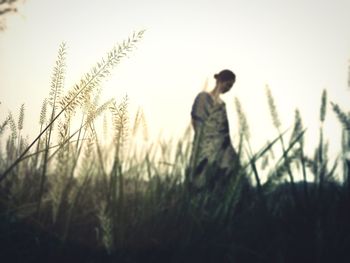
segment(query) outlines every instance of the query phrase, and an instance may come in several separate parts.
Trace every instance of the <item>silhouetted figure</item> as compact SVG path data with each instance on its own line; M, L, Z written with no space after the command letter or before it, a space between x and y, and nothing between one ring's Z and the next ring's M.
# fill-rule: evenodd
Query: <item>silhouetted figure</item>
M188 179L192 188L197 189L202 189L206 185L210 188L214 187L216 182L226 178L239 165L238 156L231 142L229 132L229 125L227 117L226 106L224 102L220 99L220 95L229 91L235 82L236 78L234 73L229 70L222 70L220 73L213 75L216 80L216 84L213 90L209 92L202 91L197 95L193 104L191 113L192 119L192 125L195 132L191 157L189 178Z

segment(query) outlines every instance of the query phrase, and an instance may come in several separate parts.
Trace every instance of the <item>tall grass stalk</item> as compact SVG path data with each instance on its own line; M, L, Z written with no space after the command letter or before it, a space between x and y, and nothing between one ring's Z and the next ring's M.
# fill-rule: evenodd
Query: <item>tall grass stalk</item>
M54 126L53 123L56 113L58 101L60 98L63 89L66 64L65 62L66 58L66 47L65 43L62 43L59 48L58 55L52 78L51 89L50 93L49 102L51 109L50 123L52 123L48 129L47 139L45 142L45 149L43 163L42 172L40 182L40 186L38 199L37 214L40 215L40 210L44 188L46 178L47 162L51 140L52 131Z
M89 137L87 146L85 151L84 154L82 162L87 165L82 169L82 173L81 177L83 178L81 183L77 186L77 190L74 191L72 195L71 200L68 206L68 211L65 222L62 237L62 241L65 242L68 236L71 223L72 219L73 213L77 204L82 196L86 194L85 189L90 181L91 180L91 176L93 169L93 162L91 162L93 142L91 138L93 137Z
M0 128L0 140L1 138L1 137L5 131L7 126L8 126L9 122L9 117L8 117L1 123ZM5 159L3 152L2 153L1 143L0 145L0 167L4 167L6 165L5 163L6 157Z
M8 116L2 124L1 122L0 129L0 137L2 135L5 130L6 126L7 127L9 123L9 118Z
M73 190L74 182L74 177L80 156L83 150L84 142L87 141L88 143L88 148L90 152L93 148L90 146L91 142L91 137L93 137L93 131L90 127L94 120L107 109L113 100L110 100L98 107L95 107L88 112L85 122L81 124L79 128L74 134L79 133L83 130L81 138L77 138L75 150L73 153L72 158L68 158L71 160L69 169L65 172L68 173L70 177L67 177L65 182L63 182L64 186L59 198L57 212L57 216L60 216L65 213L66 207L65 209L65 204L66 204L70 194ZM68 138L68 133L65 131L62 133L67 133L67 134L63 136L60 148L63 151L65 151L65 147L69 147L70 140L71 136ZM66 146L64 145L69 144Z
M306 163L304 151L304 136L301 136L299 140L296 141L298 141L299 149L299 160L301 164L302 170L304 188L304 192L307 203L309 199L307 176L306 169ZM295 118L294 129L291 138L289 145L290 144L291 146L293 139L295 139L302 134L303 134L303 124L300 112L297 108L295 111Z
M100 170L102 173L103 179L104 177L106 181L107 179L107 174L105 169L104 160L103 160L104 158L99 140L94 123L92 123L94 122L90 123L90 128L93 134L95 142L97 154L98 159L99 163ZM105 181L106 185L107 185L107 180L106 183Z
M347 185L348 194L350 197L350 160L349 156L350 148L350 135L349 137L350 131L350 112L346 113L340 108L338 104L331 102L331 104L333 111L334 111L343 127L342 142L343 161L344 173L343 179L346 185Z
M350 195L350 131L346 129L343 128L342 133L342 151L343 171L343 182L344 182L349 186L347 187L349 195Z
M11 136L9 140L8 141L7 154L8 158L7 158L10 163L15 157L15 143L18 137L17 126L13 116L11 112L10 111L8 116L9 120L9 124L11 132Z
M46 122L47 108L47 100L46 97L43 101L40 114L40 121L39 119L40 129L39 134L41 133ZM41 143L41 139L40 137L37 143L37 147L36 150L35 159L33 167L33 171L38 165L39 155L39 151ZM45 150L46 152L46 149Z
M291 185L291 190L294 197L295 202L298 203L298 199L295 186L294 179L290 166L290 160L287 155L286 150L285 144L282 136L281 135L281 122L279 118L277 110L272 93L268 85L266 85L266 93L271 116L272 118L273 124L277 131L280 138L280 140L282 148L282 152L284 159L284 166L286 167L289 177Z
M325 158L326 158L325 154L324 135L324 130L323 128L326 115L327 103L327 95L326 90L323 90L322 94L320 112L320 134L318 150L317 154L318 166L318 171L317 178L319 185L319 191L320 197L322 194L324 181L325 177L326 169L326 162Z
M22 104L20 108L20 110L18 120L17 126L18 128L18 134L17 151L17 156L21 150L22 146L22 142L21 131L23 130L24 116L24 110L25 112L24 104Z
M128 98L129 97L125 96L122 102L117 106L115 101L110 108L113 116L113 121L115 133L115 155L111 177L111 183L110 181L111 189L111 196L109 200L111 200L109 206L111 210L113 229L113 235L114 245L122 247L124 242L123 237L124 239L123 229L120 228L120 225L123 225L124 219L123 211L124 205L124 181L123 164L123 160L125 156L125 148L128 135L129 131L129 123L127 107L128 105Z

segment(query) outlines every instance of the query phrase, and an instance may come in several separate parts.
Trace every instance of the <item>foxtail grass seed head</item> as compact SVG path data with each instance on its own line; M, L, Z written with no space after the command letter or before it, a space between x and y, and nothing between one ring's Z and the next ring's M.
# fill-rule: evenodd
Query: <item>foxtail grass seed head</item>
M6 128L9 123L9 117L7 117L5 121L0 125L0 135L4 132Z
M134 136L137 134L140 129L142 129L142 136L145 141L147 141L149 136L148 131L147 123L143 109L140 107L139 107L136 114L133 127L132 134Z
M90 110L88 114L87 120L87 124L91 123L99 116L104 112L113 104L114 100L115 99L111 99L107 101L100 106L99 105L96 109L96 105L93 106L93 109Z
M269 108L273 123L273 124L276 129L280 129L281 125L281 123L278 114L277 109L275 105L274 99L272 95L271 91L268 85L266 85L266 93L268 101Z
M342 123L343 127L349 131L350 131L350 114L347 114L343 111L342 111L338 105L332 102L331 103L333 110L336 114L340 122Z
M327 93L325 89L324 88L322 95L321 103L320 114L320 121L323 122L325 121L326 112L327 104Z
M109 75L112 68L116 66L121 60L124 57L135 48L135 44L140 41L144 34L145 30L144 30L134 33L131 38L129 37L127 41L123 41L122 44L116 46L109 52L108 52L106 57L101 59L101 61L91 69L90 73L86 73L82 79L81 79L79 84L76 84L73 88L69 90L67 95L63 97L60 103L63 110L73 112L79 106L81 106L86 98L91 96L91 93L100 85L102 80Z
M68 138L69 134L70 119L70 115L66 114L64 115L64 119L59 121L58 124L58 132L59 142L62 143Z
M103 245L109 254L110 253L111 253L113 249L114 245L113 238L113 225L111 217L105 211L106 204L102 203L104 204L101 209L99 209L98 217L102 234L102 240L101 240Z
M40 123L40 125L44 125L46 121L47 109L47 99L45 98L42 104L40 115L39 125Z
M113 122L115 133L115 142L117 149L118 154L122 154L124 147L128 137L129 129L129 123L128 108L127 110L128 104L128 98L129 97L125 96L120 104L117 106L116 102L114 101L110 107L113 117Z
M141 121L141 107L139 107L136 113L134 120L134 124L132 130L132 135L135 136L139 128Z
M108 132L108 122L106 113L104 113L103 118L103 132L104 138L107 138Z
M148 126L144 111L142 111L141 119L142 121L142 129L143 139L146 141L150 140L149 139L149 133Z
M300 112L297 108L295 111L295 116L294 127L291 138L291 141L297 137L297 136L303 132L303 125ZM300 139L300 142L303 143L303 135Z
M49 95L49 103L52 108L53 108L53 112L55 112L57 108L57 104L62 94L63 90L64 81L66 65L66 44L62 42L59 48L57 60L56 60L52 76L51 85L51 89Z
M238 117L240 133L242 135L246 138L247 141L249 141L250 137L250 133L248 124L247 119L243 110L240 102L238 98L236 96L235 98L235 106Z
M12 139L16 139L18 135L17 133L17 129L16 124L14 120L13 116L11 112L9 112L8 119L9 117L9 122L11 131L11 135Z
M20 108L20 111L18 121L18 129L20 132L23 128L24 118L24 104L22 104Z

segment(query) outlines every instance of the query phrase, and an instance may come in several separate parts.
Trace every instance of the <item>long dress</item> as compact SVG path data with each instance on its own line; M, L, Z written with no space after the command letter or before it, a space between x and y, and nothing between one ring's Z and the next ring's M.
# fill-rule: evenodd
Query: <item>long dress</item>
M204 186L208 180L206 170L210 167L215 167L224 171L232 171L238 164L238 157L236 152L232 145L230 138L226 107L225 103L221 99L219 102L215 102L212 96L207 92L202 91L197 95L193 104L191 114L193 127L195 132L192 149L190 164L191 169L190 180L191 183L198 188L200 188Z

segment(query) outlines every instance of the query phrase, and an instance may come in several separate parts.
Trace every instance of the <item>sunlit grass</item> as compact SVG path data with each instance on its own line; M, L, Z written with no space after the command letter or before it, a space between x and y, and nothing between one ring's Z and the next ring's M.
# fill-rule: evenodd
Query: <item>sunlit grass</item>
M316 147L314 156L306 156L304 135L307 131L299 111L295 110L295 123L284 131L271 91L267 87L267 97L276 136L259 149L253 149L249 140L255 134L250 129L240 101L236 97L235 102L240 129L238 149L240 165L224 182L213 169L208 169L206 185L194 192L190 180L194 165L189 162L191 153L196 152L196 145L192 143L192 135L190 127L178 141L160 141L154 144L148 141L147 122L141 108L134 117L128 113L128 100L99 102L100 82L110 70L142 37L142 30L114 49L75 86L64 95L65 45L60 46L58 58L54 70L49 98L44 100L38 122L38 137L30 143L23 138L23 120L25 116L25 107L21 105L18 121L10 114L0 125L1 146L0 165L0 190L2 230L1 244L10 243L10 252L15 250L19 245L8 241L20 235L25 243L31 243L29 251L39 257L49 247L58 256L62 247L79 250L77 244L96 249L96 255L124 260L128 258L178 262L182 261L193 262L200 259L205 262L237 261L242 262L295 262L305 259L321 262L329 262L333 255L345 256L350 237L348 223L350 216L347 208L350 195L348 152L350 145L349 135L350 119L348 115L333 102L332 107L344 126L342 151L335 163L330 163L327 150L328 146L323 137L323 125L326 120L327 92L323 92L321 99L319 143ZM19 224L25 226L29 224L34 230L14 231ZM336 174L337 165L342 165L342 175ZM266 179L262 180L262 174L267 175ZM80 123L77 128L72 122ZM304 178L300 182L294 178Z

